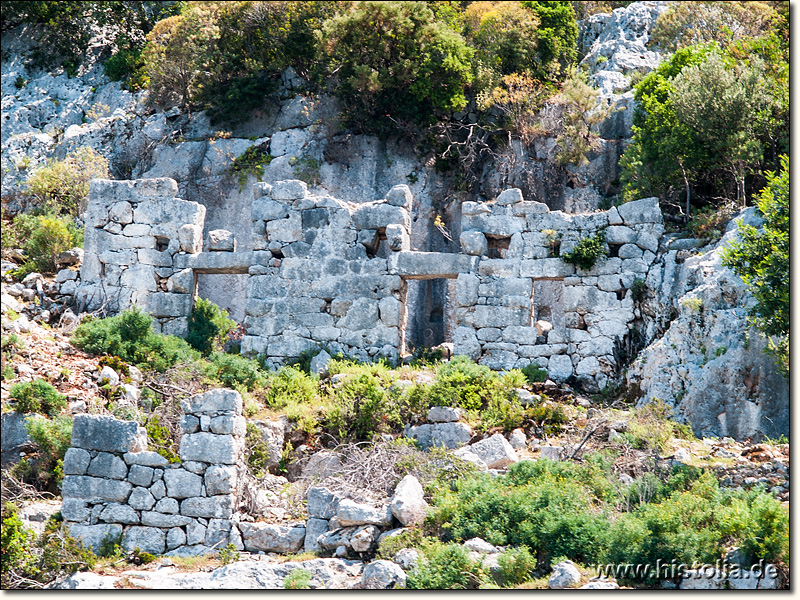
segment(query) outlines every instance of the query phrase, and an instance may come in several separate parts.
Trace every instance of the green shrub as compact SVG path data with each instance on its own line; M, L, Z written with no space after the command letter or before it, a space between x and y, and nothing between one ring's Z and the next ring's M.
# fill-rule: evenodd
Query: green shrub
M546 381L548 377L548 374L546 370L533 363L531 363L521 369L528 383L537 383Z
M251 391L266 384L267 377L257 360L249 359L239 355L217 352L213 352L208 358L213 373L211 376L224 386L232 388L241 386Z
M121 314L108 318L83 321L71 338L71 343L80 349L93 354L111 354L119 357L127 362L146 368L162 372L180 362L196 361L200 355L183 340L173 336L156 334L152 329L152 317L135 306Z
M13 469L17 476L41 490L57 493L63 476L63 459L70 445L72 426L72 418L67 416L60 416L51 420L37 416L26 421L25 428L31 440L38 447L38 451L21 460Z
M82 147L68 154L63 161L52 160L32 172L28 179L25 194L32 199L34 206L40 209L62 215L76 216L82 199L88 195L90 180L97 178L108 178L108 160L88 147Z
M145 421L144 426L148 435L148 450L156 452L165 458L171 463L177 463L181 461L178 454L179 447L178 444L167 425L162 422L162 417L157 414L151 414Z
M591 237L582 238L575 246L572 251L563 255L562 257L564 261L577 267L584 270L590 270L597 262L601 257L605 256L605 232L601 230Z
M247 461L249 467L256 478L261 478L268 474L270 461L270 452L268 444L258 426L249 421L246 426L246 437L245 442Z
M31 272L54 273L56 270L55 259L60 253L75 247L83 246L83 231L77 228L70 217L58 217L51 214L40 215L20 214L15 217L10 227L13 246L21 246L25 253L27 259L20 268L14 274L18 279Z
M239 156L235 158L230 167L230 173L236 176L240 191L246 185L248 176L254 176L259 182L264 173L264 167L270 164L273 158L272 156L259 146L251 146Z
M213 350L221 350L229 335L236 327L236 322L228 318L228 313L212 302L203 298L198 297L192 310L188 323L188 332L186 340L192 347L207 357Z
M775 355L781 372L787 377L789 373L789 255L790 242L789 227L789 156L782 156L780 173L767 172L767 185L761 192L757 200L758 213L764 218L763 228L759 229L746 225L739 227L740 238L732 243L723 253L723 264L733 269L742 278L756 301L749 312L759 330L770 338L779 337L778 344L770 340L769 351Z
M324 49L339 83L335 90L345 109L349 122L363 131L385 133L396 130L398 124L426 125L434 122L436 111L460 110L467 104L463 89L472 80L471 63L473 52L460 35L438 20L425 2L361 2L324 22L322 34Z
M9 577L12 569L19 574L28 572L35 558L30 553L29 548L36 536L32 531L25 528L19 516L17 507L13 503L7 502L3 506L2 528L0 530L0 581L3 589L10 589L10 582Z
M283 580L283 587L288 590L295 589L310 589L310 583L312 575L308 570L301 568L296 568L289 573Z
M536 559L525 546L506 550L498 556L499 578L503 585L510 586L522 584L530 579L537 563Z
M101 541L96 555L101 558L121 558L125 553L122 547L123 534L114 535L107 533Z
M402 426L399 408L381 384L379 379L369 374L365 373L358 376L351 376L333 392L331 405L325 415L325 427L344 439L371 440L376 434L387 433Z
M14 407L17 412L26 413L42 413L54 416L60 413L67 405L65 396L61 394L51 385L39 377L35 381L15 384L9 391L9 396L16 401Z
M431 541L421 547L422 555L417 565L407 575L407 589L477 589L484 580L485 576L481 569L480 564L471 560L467 549L460 545L451 543L447 544Z
M267 382L268 387L264 402L271 408L279 410L286 407L290 402L311 403L317 397L318 389L318 383L315 378L291 366L283 366L275 373L270 375Z
M226 547L218 551L219 560L222 565L227 565L237 561L240 559L240 553L236 547L233 543L229 543Z

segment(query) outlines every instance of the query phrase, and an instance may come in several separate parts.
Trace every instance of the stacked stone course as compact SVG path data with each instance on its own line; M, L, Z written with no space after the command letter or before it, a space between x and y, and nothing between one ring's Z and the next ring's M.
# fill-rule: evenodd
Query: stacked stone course
M182 436L179 453L181 462L171 464L160 454L147 450L147 433L136 422L95 415L79 415L75 417L70 448L64 458L64 470L62 514L73 536L82 540L86 546L98 551L105 538L121 539L123 548L130 551L136 548L153 554L192 555L205 553L233 542L239 549L243 548L235 516L241 494L245 420L242 416L242 399L237 391L218 389L183 401Z

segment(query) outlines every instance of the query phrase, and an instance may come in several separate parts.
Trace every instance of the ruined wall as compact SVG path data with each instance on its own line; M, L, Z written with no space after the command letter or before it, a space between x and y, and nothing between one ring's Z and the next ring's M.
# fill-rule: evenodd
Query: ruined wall
M406 185L393 188L384 200L355 205L329 197L310 196L303 182L291 180L254 186L255 199L252 209L254 264L249 269L245 322L246 334L241 345L243 354L264 354L275 364L323 344L334 350L366 361L382 356L396 360L401 345L404 292L404 280L389 272L388 259L392 254L409 250L411 194Z
M637 278L644 280L655 259L663 229L661 212L655 197L628 203L605 212L575 215L549 210L545 204L524 200L519 189L506 190L493 202L465 202L462 206L461 253L417 252L410 249L411 192L407 185L394 186L381 201L352 204L327 196L310 195L304 182L292 180L255 184L251 215L252 231L238 234L249 239L250 250L237 251L236 234L222 230L209 231L202 253L203 206L174 198L176 184L170 179L127 181L93 181L87 215L87 256L82 272L81 298L96 305L105 298L113 312L135 304L152 313L163 333L184 334L198 274L247 274L242 354L264 356L273 367L321 346L364 361L385 357L395 361L408 347L404 329L409 319L408 282L425 279L442 291L440 303L421 316L453 336L454 350L495 369L511 369L537 363L559 382L575 375L587 389L601 389L619 366L614 350L629 336L637 316L631 290ZM577 270L562 258L579 240L604 231L607 253L588 271Z
M603 388L616 367L615 348L633 328L636 314L631 288L637 278L644 280L655 259L660 237L663 233L662 217L656 197L628 203L607 211L581 215L552 212L543 203L524 201L518 189L504 191L493 203L463 203L461 244L464 252L481 258L475 270L458 275L455 344L455 354L465 354L494 369L521 368L533 362L548 370L550 378L561 381L575 375L587 390ZM577 269L562 259L583 238L592 236L604 230L608 257L603 257L588 271Z
M130 181L91 180L89 200L85 215L84 260L81 269L81 285L75 298L80 309L95 310L106 307L112 314L136 305L154 315L158 332L185 336L188 316L191 310L195 282L193 272L175 267L176 257L186 253L195 254L201 251L205 209L202 205L176 198L178 184L168 177Z
M243 455L245 428L241 396L233 390L219 389L181 401L184 416L181 422L183 433L180 446L180 462L170 463L162 455L147 450L147 434L136 422L95 415L77 415L74 420L71 443L64 460L63 500L62 513L72 536L81 539L86 546L98 550L106 538L121 538L122 547L131 552L135 548L154 554L197 555L233 543L240 549L244 548L233 517L237 510L244 477Z

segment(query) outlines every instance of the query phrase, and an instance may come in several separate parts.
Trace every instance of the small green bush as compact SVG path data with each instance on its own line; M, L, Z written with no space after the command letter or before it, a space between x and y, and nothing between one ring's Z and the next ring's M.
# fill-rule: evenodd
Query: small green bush
M42 379L39 378L31 382L18 383L11 387L9 394L15 401L15 410L22 413L42 413L54 416L60 413L66 406L66 398L51 385Z
M302 568L297 568L290 572L283 580L283 587L288 590L293 589L310 589L310 583L312 576L310 572Z
M246 436L245 440L246 444L247 463L253 474L257 478L261 478L269 473L270 455L269 447L258 426L249 421L246 426Z
M264 173L264 167L270 164L274 156L267 153L264 149L259 146L251 146L233 161L229 169L231 174L236 176L240 191L246 185L248 176L254 176L259 182Z
M522 547L509 549L502 553L498 557L499 575L500 583L507 586L512 586L521 584L531 579L533 571L535 570L537 563L536 559L525 546Z
M55 259L60 253L75 247L83 246L83 231L77 228L71 217L58 217L51 214L36 215L30 214L20 214L15 217L10 226L4 225L4 229L9 229L9 239L3 243L11 242L15 247L22 247L26 256L26 262L14 273L15 277L20 278L31 272L52 273L56 271Z
M332 399L332 403L325 416L325 427L344 439L370 440L377 434L386 433L402 426L399 408L381 384L379 379L369 374L365 373L358 376L352 376L336 389Z
M12 569L18 573L28 572L35 558L30 554L29 548L36 536L32 531L25 528L19 516L17 506L7 501L3 506L2 528L0 530L0 583L3 589L10 589L8 577Z
M152 329L152 317L137 307L133 307L121 314L103 319L95 319L82 322L71 338L71 343L80 349L93 354L111 354L119 357L127 362L146 368L162 372L180 362L198 361L200 355L183 340L174 336L156 334Z
M207 357L213 350L221 350L229 335L236 327L235 321L229 319L226 311L210 301L203 298L197 298L188 322L188 332L186 340L192 347Z
M562 257L564 261L577 267L584 270L590 270L602 256L605 256L605 232L601 230L594 236L583 238L577 243L572 251L563 255Z
M452 543L444 544L432 541L422 547L422 556L416 567L407 574L407 589L477 589L486 579L479 563L470 560L468 550L459 544Z
M160 415L156 414L151 414L145 421L144 426L148 435L148 450L156 452L165 458L171 463L176 463L181 462L178 453L178 444L171 433L168 427L163 423Z
M72 418L67 416L60 416L50 420L43 417L37 416L25 422L25 428L30 438L38 447L39 451L30 455L18 463L13 469L16 476L33 485L40 490L56 493L63 477L63 459L70 445L72 426Z
M213 352L208 358L213 373L211 376L226 387L234 388L241 386L251 391L266 384L267 376L261 368L257 360L249 359L239 355L217 352Z
M312 403L318 394L318 381L313 377L291 366L283 366L275 373L270 375L267 382L268 387L265 400L268 407L279 410L286 407L291 402Z
M97 178L109 178L107 159L88 147L82 147L66 156L61 162L53 160L32 172L28 179L26 193L33 201L35 206L42 210L47 210L62 215L76 216L82 199L88 195L90 180Z
M236 547L233 543L229 543L226 547L218 551L219 560L222 565L227 565L237 561L240 559L240 553Z
M548 377L548 374L546 370L533 363L521 368L521 370L529 383L537 383L546 381Z

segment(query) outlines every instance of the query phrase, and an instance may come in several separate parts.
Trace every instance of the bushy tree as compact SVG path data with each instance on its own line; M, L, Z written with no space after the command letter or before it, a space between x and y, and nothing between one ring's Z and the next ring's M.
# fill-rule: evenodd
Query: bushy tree
M587 154L596 147L599 139L597 128L600 123L607 118L609 111L606 105L598 105L597 100L599 92L590 86L584 73L572 68L557 99L563 105L563 133L558 136L556 142L560 148L556 156L557 161L562 165L571 164L581 164L587 162Z
M775 354L782 371L788 377L790 308L789 279L790 266L789 257L790 242L789 233L789 158L784 155L781 159L781 170L778 174L771 172L767 173L768 184L761 192L757 201L757 213L764 218L763 230L749 225L741 225L739 231L740 239L732 243L724 253L723 264L730 267L741 277L756 300L750 312L756 326L766 335L778 340L770 340L770 351Z
M765 33L777 16L776 12L767 2L751 1L725 1L673 2L658 18L651 34L651 42L670 52L680 48L700 43L715 42L723 47L735 39L760 36Z
M88 194L90 181L96 178L107 178L109 175L107 159L89 147L82 147L67 155L63 161L52 160L32 172L27 181L27 188L24 193L34 207L40 211L76 216L81 202Z
M219 34L218 17L220 8L216 2L196 2L189 4L181 14L159 21L147 36L147 42L142 55L149 78L150 100L160 106L167 107L178 104L183 108L187 107L197 90L197 77L208 60L209 51Z
M186 339L190 346L207 356L213 351L221 349L230 333L236 326L235 321L229 319L226 311L210 301L203 298L197 298L188 322L188 333Z
M501 76L517 73L528 73L534 69L538 60L537 47L537 32L540 22L536 13L532 10L524 8L517 2L496 2L483 1L471 3L464 12L464 27L465 37L476 51L475 59L479 72L489 72L489 76L484 75L482 79L490 79L482 84L488 87L497 85Z
M326 21L321 35L330 66L338 81L336 92L345 107L350 123L361 130L386 133L401 124L427 125L434 122L436 111L459 110L467 104L463 89L472 80L471 63L473 52L460 35L435 18L434 14L424 2L368 2L357 3L353 8Z
M576 17L571 2L560 0L543 1L534 0L520 2L523 6L529 8L535 12L539 18L540 24L537 34L537 43L539 58L539 71L532 74L536 77L553 81L561 81L568 75L570 67L575 63L577 56L577 47L578 27Z

